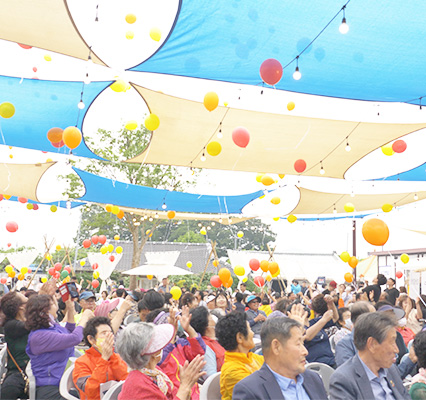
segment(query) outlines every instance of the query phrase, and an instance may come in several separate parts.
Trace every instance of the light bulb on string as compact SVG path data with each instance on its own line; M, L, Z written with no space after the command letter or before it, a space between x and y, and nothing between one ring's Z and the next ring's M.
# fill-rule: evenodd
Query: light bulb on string
M220 128L217 135L217 138L221 139L222 138L223 138L222 130Z
M89 83L90 85L91 81L89 77L89 75L87 72L86 75L84 79L84 84L88 85Z
M156 213L155 216L156 219L160 218L159 217L158 213Z
M200 159L203 163L204 162L206 161L205 153L204 150Z
M221 223L223 222L222 218L219 218L218 222Z
M162 208L164 211L167 207L166 203L164 202L163 201Z
M345 34L348 33L349 29L349 27L346 21L345 14L345 10L346 6L345 6L342 8L343 12L343 16L341 24L339 27L339 31L341 34Z
M417 193L415 193L414 198L414 200L418 200L418 196Z
M322 164L322 160L321 163L320 174L323 175L325 174L325 171Z
M333 213L336 214L337 212L337 210L334 204Z
M81 110L85 108L85 105L83 101L81 99L80 102L78 104L78 108Z
M153 218L151 216L149 219L149 222L152 222L153 220Z
M351 197L355 197L355 194L353 190L351 193Z
M297 63L296 68L293 74L293 79L296 80L300 80L302 76L302 75L299 69L298 62L299 56L296 57L296 61Z
M351 150L351 148L347 139L346 144L345 150L348 152L352 151Z

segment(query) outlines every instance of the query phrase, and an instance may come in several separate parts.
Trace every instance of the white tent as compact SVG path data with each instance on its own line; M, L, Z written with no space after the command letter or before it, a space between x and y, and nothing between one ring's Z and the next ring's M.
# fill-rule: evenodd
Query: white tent
M184 269L168 264L146 264L123 272L123 274L130 275L144 276L149 275L153 275L160 279L169 275L189 275L193 273Z

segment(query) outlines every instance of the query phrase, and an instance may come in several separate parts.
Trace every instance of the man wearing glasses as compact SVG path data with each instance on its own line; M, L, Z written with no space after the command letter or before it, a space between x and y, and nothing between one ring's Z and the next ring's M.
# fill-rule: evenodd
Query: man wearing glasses
M247 297L246 301L246 305L250 308L246 311L247 319L251 328L255 335L260 335L261 328L263 323L267 317L265 313L259 309L259 305L261 300L260 297L253 295Z

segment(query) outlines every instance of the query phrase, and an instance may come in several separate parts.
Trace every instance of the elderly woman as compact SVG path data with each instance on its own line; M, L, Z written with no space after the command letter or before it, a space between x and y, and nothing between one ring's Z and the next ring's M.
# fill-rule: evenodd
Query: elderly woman
M25 350L27 344L29 331L25 327L25 308L28 299L22 294L12 291L3 296L1 300L1 310L5 317L3 325L8 354L7 361L7 373L1 386L1 399L11 399L26 398L25 389L25 382L20 370L25 371L29 358Z
M30 298L27 303L25 315L26 323L26 328L30 331L26 351L30 358L32 371L36 380L36 399L45 400L52 400L63 399L59 392L59 384L69 358L74 356L74 346L80 343L83 337L83 329L86 325L87 321L94 316L93 311L88 309L84 311L80 320L80 325L76 327L74 321L75 310L73 301L69 300L66 303L65 315L64 320L67 326L63 327L56 323L55 319L58 308L56 298L46 295L37 295Z
M413 346L415 354L417 358L417 364L419 368L419 373L413 377L412 381L412 385L409 393L412 399L415 400L426 399L426 332L423 331L417 334L413 342Z
M416 302L412 299L406 294L401 293L400 297L399 297L397 302L397 306L401 308L405 311L407 322L406 327L412 330L416 334L420 332L422 328L422 324L418 321L417 317Z
M234 387L238 382L261 368L264 361L263 356L258 355L249 351L255 347L253 339L254 334L250 327L246 314L236 311L231 313L219 320L216 326L216 334L219 344L224 347L225 351L224 363L221 370L220 383L220 389L223 400L231 400Z
M162 357L162 350L175 336L175 329L173 325L168 324L156 325L142 322L131 324L124 329L118 337L116 346L119 353L122 358L132 370L123 385L122 390L118 397L119 400L136 399L141 400L145 399L150 400L185 400L189 398L192 387L205 372L200 372L204 365L203 356L198 356L190 363L186 362L180 369L180 386L176 394L173 396L174 385L167 375L157 366Z
M217 372L221 371L221 368L224 362L225 350L218 342L216 339L215 329L216 323L214 319L207 309L206 307L201 306L191 310L191 316L190 323L193 328L201 335L203 340L206 345L205 359L206 363L205 369L207 378Z

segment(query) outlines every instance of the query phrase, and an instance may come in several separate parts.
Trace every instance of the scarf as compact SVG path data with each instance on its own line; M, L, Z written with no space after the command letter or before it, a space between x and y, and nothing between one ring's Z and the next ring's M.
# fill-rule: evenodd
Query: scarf
M174 386L172 382L165 373L157 369L152 370L146 368L142 368L140 371L144 374L150 377L159 388L165 396L166 396L169 389L168 385L169 385L171 390L172 392Z
M204 336L202 338L207 346L209 346L214 352L216 356L217 368L217 372L221 371L222 366L224 362L225 350L218 342L217 340Z

